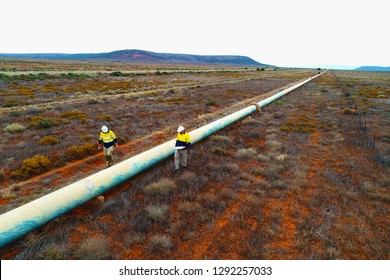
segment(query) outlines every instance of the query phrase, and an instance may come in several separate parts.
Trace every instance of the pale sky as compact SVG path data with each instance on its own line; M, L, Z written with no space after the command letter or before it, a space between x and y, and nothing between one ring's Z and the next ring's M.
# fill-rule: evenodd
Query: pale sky
M354 68L365 65L390 66L390 36L389 1L385 0L354 1L344 0L183 0L0 0L0 53L91 53L108 52L125 49L140 49L156 52L213 55L241 55L248 56L259 62L284 67L313 67Z

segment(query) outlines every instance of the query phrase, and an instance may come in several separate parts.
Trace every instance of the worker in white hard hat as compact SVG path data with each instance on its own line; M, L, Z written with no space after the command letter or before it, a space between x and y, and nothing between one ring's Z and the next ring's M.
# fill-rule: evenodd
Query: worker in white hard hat
M109 130L107 126L103 125L101 129L99 140L99 144L98 149L99 151L103 148L104 153L107 167L111 166L113 161L113 153L114 147L118 149L118 141L116 137L116 136L112 130Z
M175 171L177 171L180 169L180 165L184 168L188 167L187 166L187 160L188 148L189 150L191 144L190 135L186 132L184 127L183 126L179 126L177 130L178 134L177 135L175 146L174 162L175 166Z

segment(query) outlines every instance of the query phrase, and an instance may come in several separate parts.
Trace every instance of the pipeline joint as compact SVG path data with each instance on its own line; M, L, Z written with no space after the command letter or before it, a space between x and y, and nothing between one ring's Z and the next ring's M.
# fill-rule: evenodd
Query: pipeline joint
M259 112L261 111L261 108L258 103L253 103L250 105L254 105L256 107L256 111Z

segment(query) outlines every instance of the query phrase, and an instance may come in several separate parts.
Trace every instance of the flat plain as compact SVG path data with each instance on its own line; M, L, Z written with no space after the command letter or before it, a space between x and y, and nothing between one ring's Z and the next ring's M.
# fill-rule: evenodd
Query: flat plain
M173 159L166 160L102 195L67 213L1 249L1 259L310 259L389 259L390 163L390 77L388 73L374 72L330 71L251 115L191 147L188 168L178 174L172 173ZM104 168L103 157L97 150L97 140L100 127L105 123L119 136L120 148L116 152L118 162L176 137L176 126L183 125L190 131L261 100L289 86L317 74L317 69L272 69L163 65L134 65L119 63L97 63L0 60L0 122L1 132L0 214L85 177Z

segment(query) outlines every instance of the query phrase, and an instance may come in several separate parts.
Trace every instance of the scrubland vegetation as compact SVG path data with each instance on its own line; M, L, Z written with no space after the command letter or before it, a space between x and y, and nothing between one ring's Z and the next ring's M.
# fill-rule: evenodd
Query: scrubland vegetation
M2 249L2 259L389 259L390 163L390 141L389 76L385 73L328 71L317 79L257 112L193 146L189 153L189 167L179 174L172 173L173 159L164 161L105 194L103 199L95 199L53 221ZM301 70L253 71L247 68L241 71L197 72L150 73L142 75L118 75L118 65L110 65L112 73L92 74L77 79L55 75L38 79L23 80L18 76L18 85L8 77L1 81L1 98L19 100L20 87L33 88L35 97L23 95L24 106L17 103L3 108L1 118L3 138L2 147L2 213L85 175L102 169L103 159L96 151L97 134L102 123L108 124L121 138L121 160L175 137L175 129L180 123L190 130L263 99L275 90L314 75L315 71ZM49 81L55 93L41 92ZM69 96L56 102L50 97ZM118 84L127 85L117 89Z

